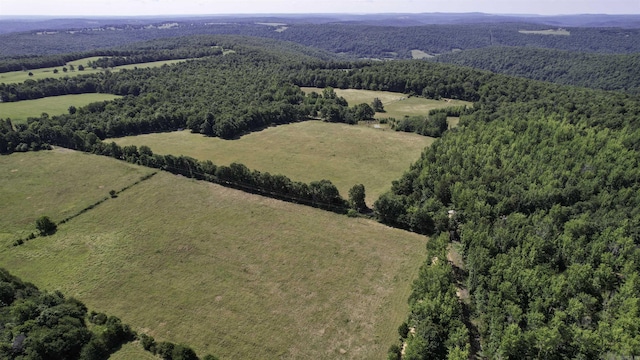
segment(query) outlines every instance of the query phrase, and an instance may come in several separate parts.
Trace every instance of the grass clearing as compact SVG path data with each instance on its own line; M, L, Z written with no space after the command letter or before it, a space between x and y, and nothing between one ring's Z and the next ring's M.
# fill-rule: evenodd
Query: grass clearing
M40 99L9 102L4 103L0 102L0 118L5 119L9 117L14 124L27 123L27 118L32 117L39 117L42 113L46 113L50 115L58 115L63 114L69 111L69 106L81 107L97 101L101 101L117 99L122 96L109 94L76 94L72 95L68 95L52 96Z
M152 173L153 169L144 168L104 157L98 157L64 149L58 149L51 151L31 152L0 156L0 200L0 247L9 244L19 237L24 237L35 230L35 220L39 217L45 215L57 222L108 196L110 190L118 190L136 181L146 174Z
M39 117L42 113L46 113L50 115L57 115L67 113L70 106L80 107L95 102L115 99L121 97L117 95L97 93L92 93L88 94L79 94L55 96L38 99L13 102L0 103L0 118L10 118L14 124L19 123L26 123L27 118L32 117Z
M424 116L428 114L430 110L464 105L468 106L472 106L472 102L450 99L435 100L416 97L408 98L386 104L383 102L386 112L384 113L377 113L375 118L392 117L397 119L401 119L405 116Z
M345 98L349 104L349 106L353 106L362 103L370 104L376 97L380 99L385 106L390 103L402 100L407 98L406 94L384 91L377 91L357 89L341 89L333 88L337 95ZM301 87L301 90L307 94L314 92L322 95L323 88L305 87Z
M100 68L94 69L88 66L88 62L103 57L90 57L69 62L66 66L61 66L28 70L0 73L0 83L10 84L23 82L29 79L36 80L47 78L55 78L72 77L87 74L102 73L104 70ZM134 64L118 66L113 68L109 68L110 71L115 72L125 69L160 67L164 65L170 65L182 62L190 59L179 59L175 60L168 60ZM62 71L63 67L69 68L69 65L74 65L75 70ZM85 69L81 71L76 68L80 65L83 65ZM54 70L59 70L55 74ZM32 72L32 76L28 75Z
M89 308L117 316L136 330L150 334L158 340L189 344L201 355L210 353L223 358L296 359L384 359L389 345L398 340L397 328L406 316L410 286L425 255L425 237L388 227L366 219L352 218L161 172L155 176L61 226L53 236L32 240L19 247L0 247L0 263L12 273L49 291L59 290L86 303ZM55 162L61 170L77 165L77 155L95 163L109 162L110 166L103 165L101 172L117 174L120 167L131 165L92 155L50 151L2 157L5 169L23 167L36 169ZM73 189L92 182L97 173L88 169L75 172L69 181L62 170L48 175L51 182L67 184ZM41 202L54 202L63 196L38 179L32 187L21 190L43 194ZM22 178L3 181L7 188L21 187Z
M207 137L187 131L149 134L115 139L110 139L121 145L148 145L155 153L190 156L202 160L209 160L218 165L228 165L234 162L245 164L249 168L273 174L282 174L296 181L310 182L325 179L331 180L337 187L343 197L347 198L349 189L354 185L360 183L365 185L366 201L370 205L384 192L390 188L392 181L400 177L409 166L418 159L423 149L431 144L435 139L411 133L404 133L370 127L327 123L319 121L307 121L298 123L279 126L248 134L236 140L225 140Z
M87 74L93 74L102 72L102 69L94 69L85 66L85 69L81 71L76 69L65 72L62 71L63 66L56 67L44 68L21 71L16 71L0 73L0 83L10 84L15 83L21 83L29 79L35 81L47 78L57 78L72 77ZM57 68L58 72L54 73ZM28 75L32 72L32 76Z
M411 50L411 54L413 59L422 59L436 57L421 50L413 49L415 50Z
M361 103L371 104L374 98L379 98L383 104L385 109L385 113L376 113L375 118L378 119L392 117L398 119L405 117L403 116L427 115L430 110L435 109L463 105L472 106L472 102L452 99L447 99L437 100L418 97L409 97L405 94L385 91L379 91L355 89L334 89L337 95L345 98L351 107ZM315 91L321 95L323 89L310 87L303 87L301 88L306 94Z
M565 36L569 36L571 32L565 29L559 28L557 29L535 30L520 30L517 32L524 34L546 35Z
M132 342L125 344L116 352L112 354L109 358L109 360L158 360L158 357L153 355L152 353L144 350L139 342Z

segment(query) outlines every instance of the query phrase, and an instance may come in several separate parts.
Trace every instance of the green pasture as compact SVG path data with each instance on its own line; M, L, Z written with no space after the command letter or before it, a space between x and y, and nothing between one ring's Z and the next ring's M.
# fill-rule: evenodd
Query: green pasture
M54 235L31 240L20 246L0 246L0 263L12 273L49 291L59 290L86 303L90 309L117 316L136 330L154 336L156 340L188 344L200 355L210 353L225 359L384 359L389 345L398 341L397 327L405 319L410 286L425 255L425 237L385 226L371 220L347 217L305 206L288 203L162 172L60 226ZM90 203L111 189L127 183L150 170L103 157L73 152L47 151L1 156L2 191L11 190L11 197L2 196L3 228L22 229L31 226L18 220L45 213L57 219L62 211L73 206L60 204L73 197L76 202ZM144 358L131 344L124 347L115 359Z
M380 99L384 106L385 113L376 113L375 118L377 119L393 117L399 120L405 116L427 115L430 110L435 109L463 105L472 106L472 102L450 99L445 99L437 100L418 97L409 97L405 94L385 91L378 91L355 89L334 89L337 95L345 98L349 104L349 106L353 106L362 103L370 104L376 97ZM307 87L300 88L306 93L315 92L321 94L323 89Z
M102 57L91 57L70 62L65 66L61 66L28 70L0 73L0 83L10 84L23 82L29 79L36 80L47 78L62 78L66 76L71 77L86 74L99 73L105 70L100 68L94 69L88 66L89 61L92 61ZM187 59L180 59L176 60L168 60L126 65L119 66L108 69L113 72L124 69L160 67L164 65L169 65L186 61ZM85 70L78 70L78 65L83 65ZM75 69L71 71L69 65L73 65ZM63 72L63 67L68 68L67 72ZM32 76L28 76L31 71ZM53 72L57 69L58 73Z
M57 222L108 196L110 190L118 190L136 181L141 177L152 172L152 169L136 166L104 157L91 156L83 153L58 148L52 151L46 151L22 153L15 153L9 156L0 156L0 208L0 247L11 244L16 238L25 237L30 233L36 231L35 220L41 216L47 216Z
M0 103L0 118L11 118L13 123L25 123L28 117L39 117L42 113L46 113L50 115L57 115L67 113L70 106L80 107L95 102L115 99L121 97L116 95L97 93L91 93L89 94L83 94L65 95L49 97L38 99L13 102Z
M392 181L400 177L407 168L420 157L421 151L432 143L434 139L411 133L404 133L370 127L312 121L298 123L268 128L262 131L248 134L236 140L225 140L193 134L188 131L149 134L113 139L120 145L148 145L155 153L190 156L202 160L209 160L218 165L228 165L234 162L245 164L249 168L273 174L282 174L296 181L310 182L325 179L331 180L338 188L343 197L347 198L349 189L354 185L360 183L365 185L366 201L370 205L384 192L390 188Z
M13 83L21 83L27 80L38 80L48 78L56 78L71 77L85 74L89 74L102 72L102 69L93 69L84 65L85 67L83 71L77 70L77 66L74 65L76 70L69 70L66 72L62 71L63 66L47 68L43 68L30 70L0 73L0 83L10 84ZM59 73L53 73L56 68ZM28 75L32 72L32 76ZM68 64L66 67L69 68Z

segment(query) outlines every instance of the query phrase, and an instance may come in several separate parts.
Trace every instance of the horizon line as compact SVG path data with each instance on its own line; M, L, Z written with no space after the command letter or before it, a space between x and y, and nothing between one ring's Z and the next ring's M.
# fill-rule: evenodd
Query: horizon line
M195 13L165 14L139 14L133 15L111 14L104 15L88 14L60 14L56 15L40 14L0 14L0 18L48 18L52 19L61 18L75 18L79 17L102 18L111 18L118 17L125 18L148 17L194 17L241 16L245 17L254 16L325 16L329 15L334 16L338 15L345 16L405 15L431 15L435 14L452 15L468 15L472 14L498 16L527 16L546 17L569 16L640 16L640 13L572 13L550 14L522 13L492 13L473 11L469 12L387 12L371 13L341 12L279 13L219 13L199 14Z

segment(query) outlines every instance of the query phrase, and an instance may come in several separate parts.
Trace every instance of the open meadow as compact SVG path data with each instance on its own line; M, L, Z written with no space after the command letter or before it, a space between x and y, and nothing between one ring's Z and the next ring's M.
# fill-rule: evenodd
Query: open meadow
M445 99L437 100L418 97L410 97L406 94L386 91L379 91L356 89L334 89L337 95L345 98L351 107L361 103L371 104L374 98L379 98L383 104L385 112L375 114L375 119L390 118L402 119L404 116L427 115L429 110L463 105L472 106L472 102L452 99ZM305 93L316 92L321 94L323 89L310 87L303 87L301 88Z
M17 237L24 237L35 230L35 220L39 217L45 215L58 222L109 195L110 190L119 190L155 170L122 162L107 162L109 171L105 171L105 162L95 156L60 148L51 151L17 153L7 156L0 156L0 200L0 247L7 246ZM83 179L78 181L78 174L83 174Z
M46 113L50 115L58 115L68 112L69 106L81 107L91 103L119 98L121 96L101 93L90 93L88 94L77 94L48 97L39 99L0 103L0 118L10 118L14 124L19 123L26 123L27 117L39 117L42 113Z
M33 239L20 246L10 246L6 240L0 248L0 263L12 273L49 291L59 290L84 302L90 309L118 316L137 331L153 335L157 340L188 344L201 355L210 353L225 359L337 359L383 359L389 346L398 339L397 327L405 319L410 286L425 255L425 237L385 226L371 220L352 218L304 206L288 203L166 173L160 172L64 224L52 236ZM11 189L10 200L1 203L3 227L16 234L32 225L20 221L44 213L58 220L69 206L60 204L73 197L75 202L91 203L113 188L128 184L153 170L111 159L67 150L7 155L0 157L3 189ZM15 214L13 218L5 219L4 214ZM128 346L125 352L137 352Z
M102 57L90 57L69 62L66 66L61 66L35 69L29 70L0 73L0 83L10 84L23 82L29 79L36 80L47 78L58 78L80 76L79 75L99 73L105 70L100 68L94 69L88 66L89 61L97 60ZM125 65L115 67L108 69L113 72L124 69L147 68L160 67L164 65L169 65L186 61L187 59L179 59L175 60L167 60ZM79 65L83 66L84 70L78 70ZM74 70L70 70L70 65L74 65ZM63 71L63 67L67 67L67 72ZM58 69L57 73L53 72Z
M268 128L262 131L247 134L236 140L225 140L191 133L187 131L149 134L113 139L118 145L147 145L156 153L188 156L201 160L210 160L217 165L228 165L234 162L242 163L249 168L273 174L282 174L296 181L310 182L325 179L331 180L337 187L343 197L348 198L348 191L353 185L361 183L365 185L366 201L370 205L384 192L390 188L391 182L399 177L414 162L418 159L423 149L431 144L434 139L411 133L400 132L363 126L329 123L318 121L307 121Z

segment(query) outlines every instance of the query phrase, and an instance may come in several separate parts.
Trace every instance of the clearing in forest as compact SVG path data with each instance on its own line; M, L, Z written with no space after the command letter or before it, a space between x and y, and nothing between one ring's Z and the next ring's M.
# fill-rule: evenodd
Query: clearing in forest
M422 59L435 57L436 56L432 55L420 50L415 49L410 51L413 59Z
M423 149L431 144L434 139L411 133L384 131L370 127L312 121L277 126L245 135L235 140L224 140L191 133L187 131L149 134L107 140L112 140L122 146L131 145L147 145L157 154L185 155L201 160L210 160L217 165L228 165L234 162L245 164L249 169L284 175L295 181L309 182L327 179L334 183L344 198L348 198L348 191L353 185L361 183L365 185L367 203L371 206L378 196L390 188L392 181L400 177L407 168L419 158Z
M536 30L520 30L517 32L524 34L545 35L552 35L569 36L571 32L567 30L562 28L561 28L556 29Z
M27 117L40 117L41 113L46 113L50 115L59 115L68 112L69 106L81 107L91 103L119 98L121 96L101 93L90 93L88 94L79 94L55 96L31 100L25 100L14 102L0 102L0 118L10 118L14 124L19 123L26 123Z
M346 216L250 194L213 184L161 172L61 226L54 235L31 240L20 246L0 246L0 263L12 273L49 291L59 290L84 302L90 309L117 316L137 330L154 336L156 340L188 344L201 355L211 353L221 358L258 359L304 358L315 359L384 359L389 345L397 340L397 327L405 320L410 286L425 256L425 237L385 226L370 220ZM63 211L67 206L50 206L69 197L82 198L87 189L115 188L123 172L134 178L151 170L108 158L73 152L45 151L2 156L2 175L33 171L27 178L3 178L3 188L29 187L48 215L57 218L56 210ZM23 188L23 196L1 204L4 213L26 211L13 208L28 196ZM35 169L55 164L59 171L52 171L44 182ZM4 219L14 229L27 225ZM111 174L100 181L94 179L101 174ZM86 194L87 201L93 201L93 195ZM63 192L55 184L66 187Z
M362 103L370 104L375 98L379 98L383 104L385 112L375 114L375 119L390 118L402 119L404 116L427 115L430 110L464 105L469 106L474 105L470 102L451 99L444 99L438 100L419 97L410 97L406 94L386 91L379 91L356 89L334 89L337 95L345 98L350 107ZM322 94L323 89L310 87L302 87L301 89L306 93L315 92Z

